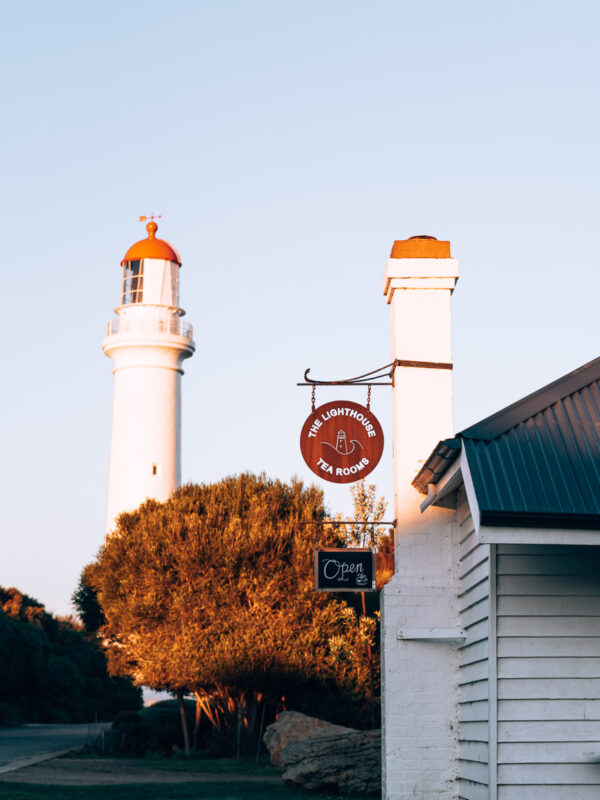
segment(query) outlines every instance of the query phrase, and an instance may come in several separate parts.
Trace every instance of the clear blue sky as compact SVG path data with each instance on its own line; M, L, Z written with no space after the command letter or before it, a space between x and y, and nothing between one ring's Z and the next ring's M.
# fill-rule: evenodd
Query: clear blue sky
M35 1L4 6L0 33L1 85L3 352L0 585L16 585L60 613L70 612L69 598L83 565L92 559L103 538L112 390L111 363L100 350L105 326L119 297L120 260L129 245L144 235L139 214L163 213L159 233L182 252L182 303L196 329L197 354L185 365L183 471L185 480L211 481L248 468L288 480L293 474L312 481L298 450L299 427L309 411L309 392L294 386L308 366L316 377L335 378L361 373L390 361L389 311L381 294L381 277L393 240L423 233L450 240L462 272L454 298L455 418L457 431L599 354L599 143L600 5L594 0L477 2L464 0L365 2L350 0L80 3ZM371 477L391 500L390 393L379 388L372 404L389 437L382 461ZM331 511L351 512L349 489L324 487ZM349 390L347 397L364 403L363 390ZM319 402L340 397L330 390L319 393Z

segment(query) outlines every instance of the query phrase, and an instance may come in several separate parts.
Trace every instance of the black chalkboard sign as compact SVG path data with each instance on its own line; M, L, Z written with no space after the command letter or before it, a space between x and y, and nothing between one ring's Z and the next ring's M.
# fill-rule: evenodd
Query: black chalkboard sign
M375 551L370 549L349 549L337 548L333 549L315 550L314 555L314 565L315 587L316 591L363 591L375 591Z

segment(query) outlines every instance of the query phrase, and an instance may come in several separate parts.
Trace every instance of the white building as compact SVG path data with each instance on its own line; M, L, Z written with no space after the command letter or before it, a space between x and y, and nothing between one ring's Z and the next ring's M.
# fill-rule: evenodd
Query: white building
M182 259L168 242L156 238L157 224L152 221L147 224L148 237L129 248L122 261L121 295L115 318L108 322L102 350L114 361L114 389L106 525L107 533L113 529L116 516L123 511L133 509L149 497L163 502L179 486L181 471L181 380L183 360L193 355L195 349L192 327L183 322L184 311L179 305L179 272Z
M600 358L475 425L453 435L450 335L450 297L459 273L448 243L420 237L395 244L384 278L384 292L392 307L393 355L398 360L394 377L394 439L396 528L396 574L384 590L382 633L384 799L389 800L598 800L600 796L600 424Z

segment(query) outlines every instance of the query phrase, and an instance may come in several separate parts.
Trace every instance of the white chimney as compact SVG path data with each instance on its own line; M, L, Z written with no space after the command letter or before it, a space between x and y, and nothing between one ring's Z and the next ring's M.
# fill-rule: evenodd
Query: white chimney
M394 369L393 412L395 512L399 524L410 519L421 519L419 507L423 497L410 485L420 467L438 441L453 435L453 408L451 334L451 296L458 278L458 261L450 257L450 242L420 236L395 242L384 275L384 295L391 306L392 358L402 363Z
M383 797L387 800L406 800L417 797L434 797L438 800L451 800L455 795L454 774L457 751L456 648L440 638L439 632L457 629L457 579L453 543L453 511L432 506L422 515L420 507L424 497L410 484L438 442L453 435L453 400L451 356L451 298L458 276L458 262L450 256L450 243L423 235L394 243L384 276L384 294L391 307L392 357L395 361L393 398L394 500L396 524L395 574L382 593L382 661Z

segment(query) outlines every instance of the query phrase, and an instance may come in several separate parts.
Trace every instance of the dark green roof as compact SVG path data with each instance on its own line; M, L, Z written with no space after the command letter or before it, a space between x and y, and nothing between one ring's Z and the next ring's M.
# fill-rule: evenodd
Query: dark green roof
M493 525L600 529L600 359L596 359L495 414L459 433L455 439L440 442L413 483L420 491L427 492L427 483L436 483L458 454L460 445L464 447L479 508L481 525Z

